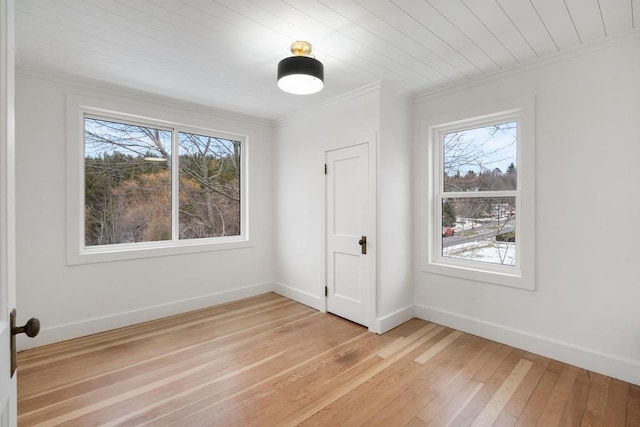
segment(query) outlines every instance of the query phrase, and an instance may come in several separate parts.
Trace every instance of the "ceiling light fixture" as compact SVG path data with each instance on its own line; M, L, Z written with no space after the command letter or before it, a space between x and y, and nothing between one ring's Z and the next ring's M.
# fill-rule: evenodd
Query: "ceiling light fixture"
M278 87L282 90L289 93L302 95L315 93L323 89L324 67L322 63L314 58L311 54L311 44L304 41L297 41L291 44L291 52L294 56L289 57L280 61L278 65Z

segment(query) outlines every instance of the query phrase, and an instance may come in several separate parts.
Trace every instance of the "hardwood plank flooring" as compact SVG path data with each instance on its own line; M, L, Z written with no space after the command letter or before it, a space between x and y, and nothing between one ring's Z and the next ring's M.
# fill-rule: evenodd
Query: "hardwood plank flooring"
M324 314L272 293L252 298L19 353L18 358L18 426L201 426L224 425L291 426L296 425L365 426L556 426L640 426L640 387L422 320L412 320L381 336L336 316Z

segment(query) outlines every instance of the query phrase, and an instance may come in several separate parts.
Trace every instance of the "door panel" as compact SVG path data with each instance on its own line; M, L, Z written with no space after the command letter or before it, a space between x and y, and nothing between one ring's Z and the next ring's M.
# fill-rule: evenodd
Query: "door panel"
M356 157L349 157L351 158L336 159L332 162L333 182L332 191L333 189L334 203L333 219L334 221L333 232L338 235L358 234L360 227L358 191L359 184L358 180L360 164L360 158ZM336 157L337 153L332 153L331 157Z
M365 143L326 152L327 174L326 180L327 186L326 200L327 214L327 311L366 326L369 326L370 293L372 282L370 271L370 256L362 254L362 248L359 242L363 236L369 234L370 218L370 183L369 144Z
M334 293L337 297L349 299L357 303L361 303L363 291L361 281L363 280L359 277L360 263L359 255L347 254L338 252L334 252L334 274L333 278L334 286Z

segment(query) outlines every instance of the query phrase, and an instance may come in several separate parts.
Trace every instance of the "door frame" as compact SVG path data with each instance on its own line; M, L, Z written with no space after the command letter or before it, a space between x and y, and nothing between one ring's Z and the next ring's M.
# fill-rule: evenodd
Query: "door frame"
M0 66L1 70L0 91L0 341L0 406L0 425L16 426L17 420L16 381L17 375L10 376L10 335L9 314L16 302L15 225L15 77L14 0L0 0ZM3 413L5 401L7 404L7 413Z
M370 194L368 203L370 215L367 233L367 255L369 257L368 330L374 333L380 333L380 328L377 320L378 308L378 235L378 191L378 131L349 137L342 137L334 139L324 145L322 153L323 157L323 162L326 166L327 153L333 151L363 144L368 144L369 178L369 190ZM327 298L324 287L328 285L328 261L327 257L328 243L328 207L327 203L328 193L327 176L325 173L324 178L325 191L323 195L324 217L323 261L324 283L321 293L323 297L322 311L327 312Z

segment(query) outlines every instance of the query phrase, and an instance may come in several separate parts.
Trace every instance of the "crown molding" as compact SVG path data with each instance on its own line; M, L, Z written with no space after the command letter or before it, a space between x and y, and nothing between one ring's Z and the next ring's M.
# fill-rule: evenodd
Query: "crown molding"
M540 59L536 59L529 62L504 69L485 76L480 77L465 81L458 84L439 89L418 94L414 99L414 104L416 104L435 98L478 86L515 75L520 74L544 67L554 64L590 54L597 51L631 42L640 39L640 31L635 31L609 39L584 45Z
M416 94L403 89L396 85L384 80L379 80L367 84L358 88L323 102L304 109L286 116L284 118L275 120L274 123L277 126L282 124L300 119L302 117L307 116L321 110L327 109L345 102L372 92L380 92L385 91L408 101L412 102Z
M273 127L273 120L244 114L222 109L207 105L191 102L116 85L95 80L47 70L48 71L26 67L21 67L16 70L16 75L20 75L28 77L36 78L60 84L69 85L78 88L101 92L108 95L116 94L119 96L133 100L146 102L166 107L175 108L200 114L210 114L218 118L236 121L244 123L269 127Z
M352 99L365 95L372 92L380 92L382 85L382 81L377 81L368 84L339 96L333 98L286 116L280 119L275 120L274 123L277 126L290 122L298 120L302 117L310 115L318 111L327 109L345 102Z

